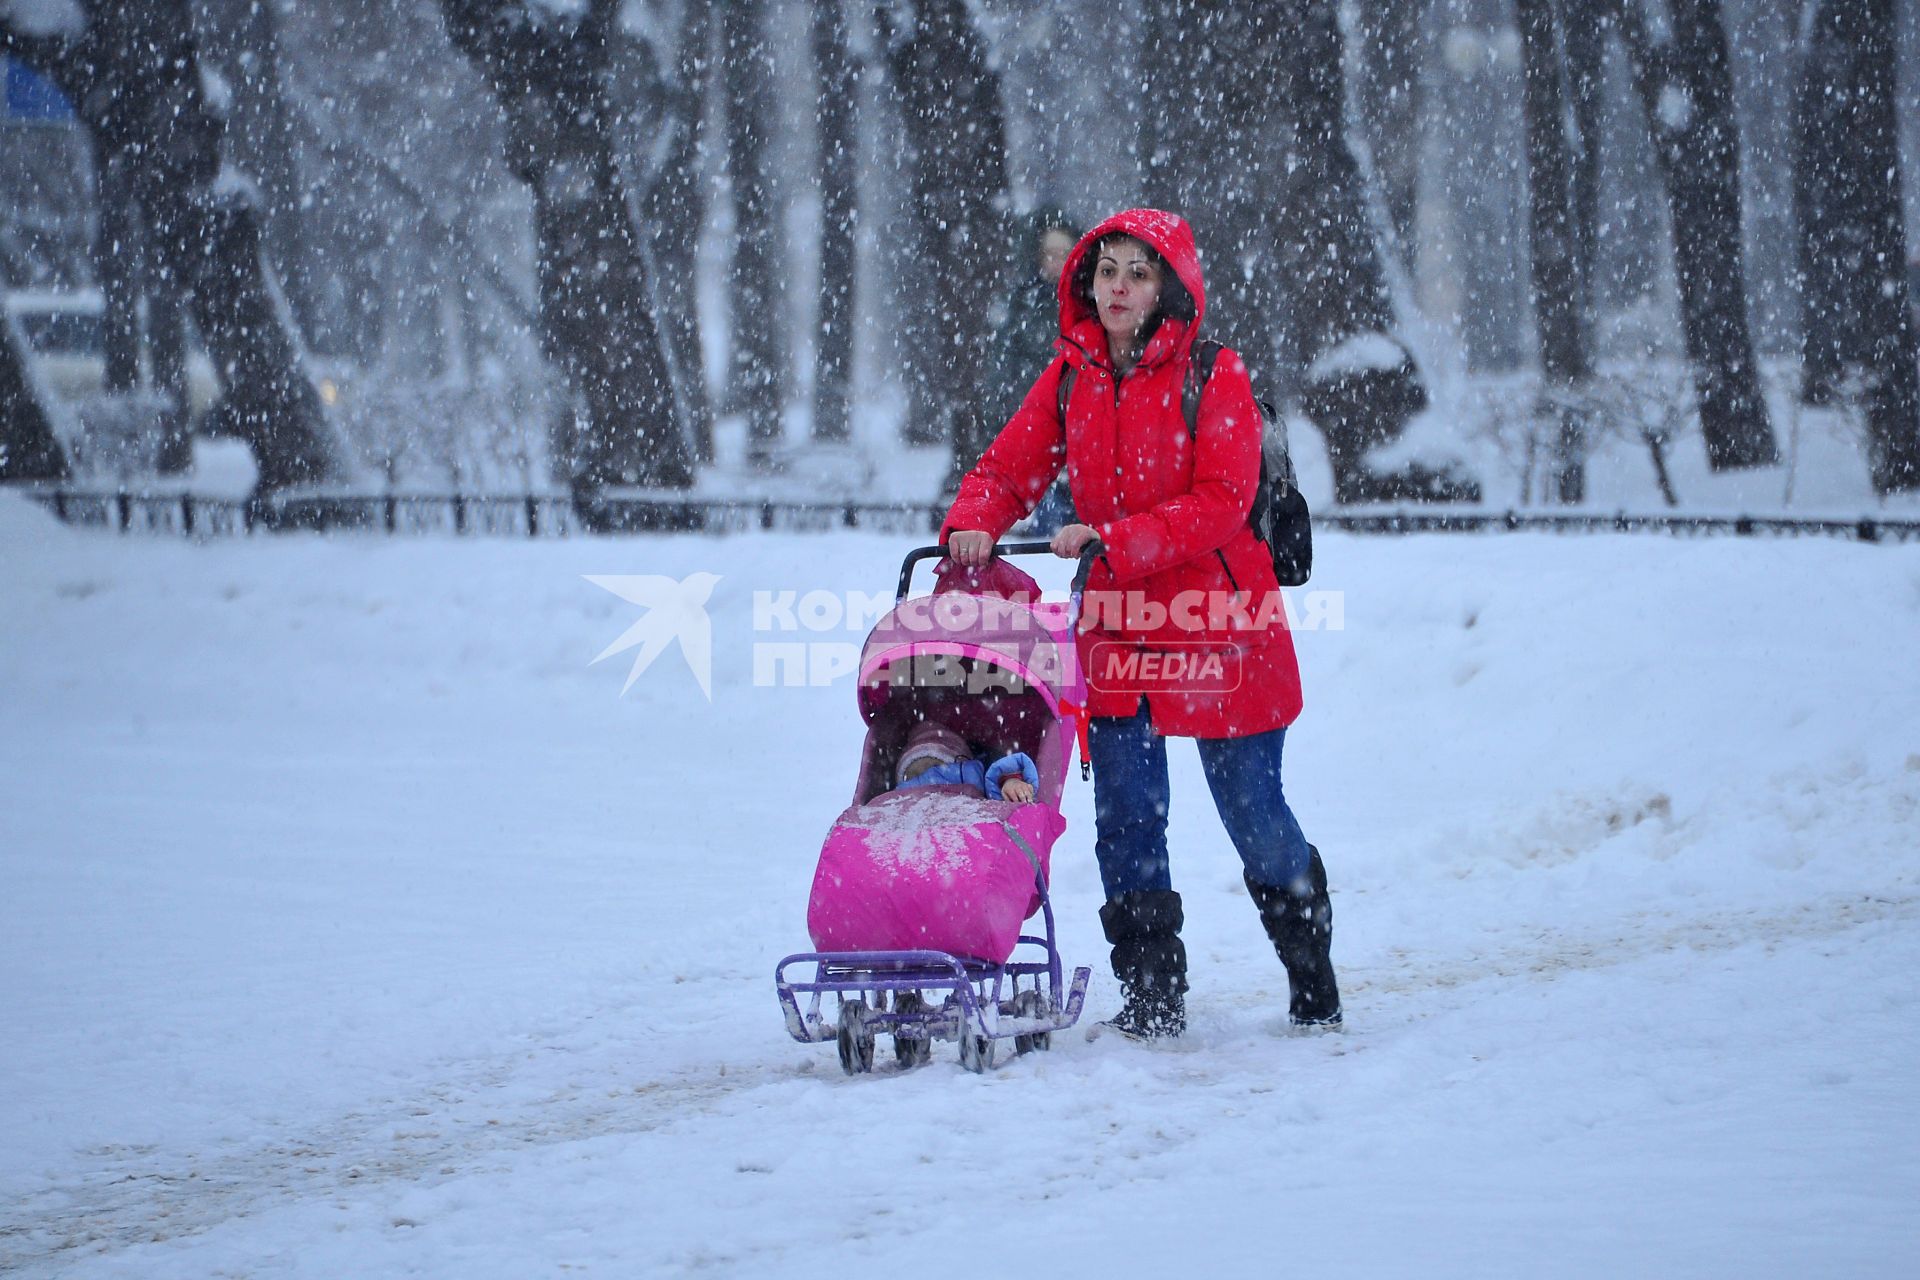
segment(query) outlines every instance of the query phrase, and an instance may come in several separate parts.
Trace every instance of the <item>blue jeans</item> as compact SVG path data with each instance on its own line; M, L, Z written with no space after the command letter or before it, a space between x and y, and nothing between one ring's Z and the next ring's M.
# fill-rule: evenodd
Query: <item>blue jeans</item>
M1089 747L1093 766L1097 859L1107 900L1138 890L1170 890L1171 884L1166 835L1170 796L1165 740L1155 735L1145 706L1131 718L1094 718L1090 723ZM1305 837L1282 792L1281 773L1285 728L1246 737L1197 740L1204 772L1222 821L1252 880L1271 887L1288 887L1308 874L1309 854Z

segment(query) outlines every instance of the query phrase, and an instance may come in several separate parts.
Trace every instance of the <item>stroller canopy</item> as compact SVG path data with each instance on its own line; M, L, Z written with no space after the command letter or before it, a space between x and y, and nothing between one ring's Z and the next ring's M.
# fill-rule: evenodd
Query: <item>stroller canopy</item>
M862 648L857 695L862 716L871 725L897 686L927 687L945 684L970 693L1028 687L1038 692L1054 716L1065 714L1061 703L1077 704L1085 694L1071 632L1070 609L1065 602L1023 601L959 591L948 591L901 602L874 627Z

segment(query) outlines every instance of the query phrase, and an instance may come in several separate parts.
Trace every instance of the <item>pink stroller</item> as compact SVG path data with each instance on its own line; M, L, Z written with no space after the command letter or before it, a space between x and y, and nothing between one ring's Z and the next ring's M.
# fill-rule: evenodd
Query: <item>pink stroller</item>
M877 1035L889 1033L902 1068L927 1062L934 1040L958 1040L962 1065L978 1073L993 1066L1002 1040L1012 1039L1016 1054L1050 1048L1051 1033L1076 1023L1091 971L1082 966L1065 985L1048 892L1050 849L1067 824L1059 811L1077 727L1084 729L1084 685L1072 638L1097 541L1083 555L1067 602L1042 602L1034 580L998 558L978 572L943 563L933 595L906 600L915 563L944 555L943 547L918 547L903 562L895 607L873 629L862 648L857 699L868 730L853 803L836 821L823 846L809 902L808 927L816 950L788 956L776 967L776 987L790 1033L800 1042L836 1041L842 1067L851 1075L872 1070ZM984 799L971 789L938 785L891 791L895 763L912 726L935 717L968 739L1027 753L1041 777L1034 803L1017 805ZM1048 543L1036 542L997 546L996 555L1045 553ZM1021 924L1039 912L1045 936L1024 935ZM827 992L839 999L835 1021L821 1012ZM790 967L813 965L810 980L788 977Z

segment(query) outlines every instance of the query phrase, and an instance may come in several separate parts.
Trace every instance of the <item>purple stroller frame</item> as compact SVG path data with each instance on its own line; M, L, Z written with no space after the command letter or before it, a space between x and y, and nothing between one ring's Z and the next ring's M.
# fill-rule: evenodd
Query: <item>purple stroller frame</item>
M1041 947L1045 959L1010 959L1002 965L931 950L804 952L784 957L775 969L776 990L790 1035L802 1043L837 1041L842 1068L851 1075L872 1070L876 1034L889 1033L902 1066L928 1062L934 1040L959 1040L962 1064L978 1073L995 1065L998 1042L1013 1038L1017 1055L1050 1047L1051 1032L1072 1027L1081 1015L1091 968L1077 967L1068 985L1055 939L1055 924L1047 879L1036 869L1035 880L1044 920L1044 936L1020 935L1015 945ZM1068 636L1072 636L1087 575L1101 547L1097 539L1084 550L1070 591ZM915 548L904 561L895 604L905 600L914 564L946 553L941 546ZM1047 542L998 544L994 554L1034 554L1050 550ZM839 997L839 1018L830 1022L821 1011L825 994ZM816 965L811 981L788 977L789 967ZM926 992L945 992L939 1004L928 1004ZM804 1010L799 997L810 997Z
M1091 971L1087 966L1075 969L1070 987L1063 992L1063 967L1054 939L1052 905L1042 889L1045 937L1022 935L1016 944L1042 946L1046 959L993 964L937 951L806 952L785 957L776 969L776 987L790 1034L803 1043L839 1040L843 1067L852 1073L871 1069L875 1034L886 1031L896 1037L896 1049L906 1066L928 1058L932 1040L960 1040L962 1063L977 1073L994 1065L996 1041L1014 1038L1017 1054L1049 1047L1051 1031L1069 1029L1079 1019ZM931 990L949 993L939 1005L910 1004L903 1010L899 997ZM831 991L842 998L840 1019L830 1023L821 1012L823 996ZM817 964L812 981L794 981L785 974L790 965ZM798 996L812 996L804 1012ZM856 992L867 1000L848 1000Z

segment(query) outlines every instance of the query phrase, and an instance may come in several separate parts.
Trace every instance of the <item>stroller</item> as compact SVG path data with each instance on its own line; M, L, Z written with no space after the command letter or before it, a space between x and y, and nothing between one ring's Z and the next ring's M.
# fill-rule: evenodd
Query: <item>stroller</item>
M808 926L816 950L787 956L776 968L776 988L790 1035L805 1044L836 1040L841 1066L849 1075L872 1071L877 1036L890 1035L896 1060L905 1069L930 1061L934 1040L958 1040L961 1064L977 1074L991 1068L1009 1038L1016 1055L1050 1048L1052 1032L1073 1026L1081 1012L1091 971L1081 966L1065 985L1048 891L1049 850L1067 825L1059 811L1077 729L1085 776L1084 682L1073 643L1082 595L1098 542L1084 550L1067 602L1040 602L1038 584L999 556L1046 552L1046 542L1004 543L981 571L943 563L933 595L906 600L915 563L946 554L942 546L916 548L903 561L894 608L872 629L861 654L857 700L868 729L853 804L838 817L823 846L809 902ZM891 791L896 762L913 725L935 717L972 741L994 741L1031 756L1041 777L1034 803L1011 805L946 785ZM1022 934L1022 923L1039 912L1044 936ZM838 997L835 1020L821 1012L826 993ZM788 976L790 968L812 966L811 977Z

